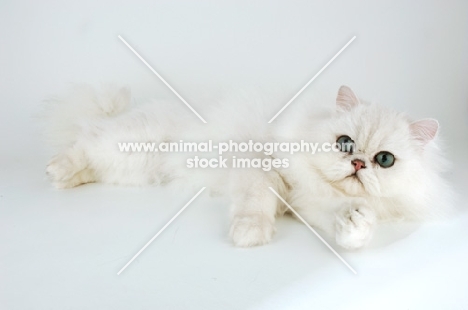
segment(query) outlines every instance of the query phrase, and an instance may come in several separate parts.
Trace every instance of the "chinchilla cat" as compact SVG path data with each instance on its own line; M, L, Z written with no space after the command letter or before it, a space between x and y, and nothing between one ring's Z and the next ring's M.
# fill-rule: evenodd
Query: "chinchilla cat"
M174 183L182 181L197 188L204 186L228 193L232 201L232 219L230 233L235 246L253 246L269 243L275 230L275 218L289 209L269 190L270 186L311 225L331 236L344 248L355 249L365 246L371 238L374 229L380 221L408 219L418 220L436 217L449 207L450 190L441 175L446 165L437 145L438 121L431 119L413 121L405 115L377 105L361 102L351 89L345 86L340 87L334 108L319 108L313 105L293 116L269 125L262 113L268 110L268 102L256 102L244 105L242 99L233 100L222 109L213 109L210 114L213 121L206 125L194 117L177 111L172 104L170 108L155 109L160 103L129 109L130 93L127 88L109 89L100 93L87 86L79 86L65 99L50 100L47 107L48 134L59 146L59 151L47 167L47 173L57 188L68 188L91 182L100 182L136 185ZM217 142L232 139L239 141L290 141L303 140L346 146L339 151L285 154L278 150L269 154L248 154L263 159L287 158L287 165L272 167L268 170L256 168L233 169L230 157L228 169L188 169L184 161L193 155L158 152L122 152L117 145L123 142L178 142L182 140L198 142L210 139Z

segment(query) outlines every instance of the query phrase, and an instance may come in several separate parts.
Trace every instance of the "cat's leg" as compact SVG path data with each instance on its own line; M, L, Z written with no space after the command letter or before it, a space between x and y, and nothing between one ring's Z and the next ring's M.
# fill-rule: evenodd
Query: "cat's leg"
M347 249L357 249L365 246L371 241L377 218L375 212L364 199L352 199L339 210L335 215L335 237L337 244Z
M157 185L168 181L171 174L176 168L174 163L167 163L158 153L152 152L121 152L118 148L118 143L120 134L110 131L102 131L100 135L94 134L90 135L86 134L81 137L75 144L52 158L47 167L46 171L53 184L58 188L69 188L88 183L97 182L128 185Z
M95 182L95 176L93 170L89 168L88 162L85 153L84 149L76 145L73 146L53 157L47 166L46 171L47 174L56 188L70 188L86 183Z
M279 175L275 172L267 172L251 169L253 170L233 170L231 176L231 194L233 203L231 213L232 218L230 231L230 235L235 245L243 247L253 246L266 244L270 241L275 230L275 217L279 207L279 201L275 195L270 191L268 187L272 187L279 193L284 195L285 191L285 186L283 181Z
M296 211L312 226L319 229L335 239L336 243L346 249L357 249L363 247L368 244L372 237L377 219L376 214L374 210L364 198L309 198L305 199L301 198L292 201L292 207L296 206Z
M174 160L170 161L171 157L157 152L157 145L163 140L164 132L152 113L137 111L115 118L91 120L83 124L76 136L76 140L72 146L67 148L52 159L47 166L47 173L54 184L58 188L68 188L91 182L99 182L116 184L137 185L159 184L170 181L178 164ZM131 143L137 144L142 143L154 147L147 150L121 147L121 145Z

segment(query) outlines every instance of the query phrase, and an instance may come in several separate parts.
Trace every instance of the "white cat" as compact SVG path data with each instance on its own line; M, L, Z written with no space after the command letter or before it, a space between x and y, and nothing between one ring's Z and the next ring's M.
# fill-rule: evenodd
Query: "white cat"
M179 103L173 103L170 107L160 102L138 108L129 109L130 93L127 89L109 89L100 94L86 86L80 86L66 99L51 101L48 107L48 132L59 145L60 150L47 167L47 173L56 187L67 188L90 182L101 182L132 185L159 184L182 181L199 189L203 186L228 193L232 199L232 220L230 234L236 246L251 246L264 244L270 241L275 230L275 218L288 210L268 188L272 187L278 193L311 225L336 238L336 242L344 248L355 249L366 246L378 221L402 219L424 219L437 216L449 207L450 190L441 175L446 166L435 141L439 127L438 122L429 118L412 122L404 115L373 104L361 103L350 88L342 86L339 90L334 109L311 106L271 125L266 125L268 103L259 98L249 103L241 98L231 99L221 108L210 110L211 119L206 126L194 116L178 109ZM232 139L239 141L311 141L321 143L352 143L352 150L340 152L299 153L292 155L276 152L269 156L261 154L262 158L289 158L289 168L277 168L267 172L260 169L187 169L184 161L193 154L176 154L149 152L129 153L119 151L118 142L146 142L181 141L225 141ZM260 157L259 153L243 155Z

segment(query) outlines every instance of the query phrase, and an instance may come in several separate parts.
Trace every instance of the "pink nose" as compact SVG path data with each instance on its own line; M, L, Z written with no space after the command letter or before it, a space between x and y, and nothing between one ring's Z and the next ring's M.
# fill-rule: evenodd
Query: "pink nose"
M361 169L364 168L366 168L365 164L362 160L356 159L351 162L354 167L356 172Z

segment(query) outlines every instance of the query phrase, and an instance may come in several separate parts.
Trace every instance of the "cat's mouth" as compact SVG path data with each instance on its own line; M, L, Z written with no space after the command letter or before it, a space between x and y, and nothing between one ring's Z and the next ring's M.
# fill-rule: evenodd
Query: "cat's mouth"
M364 186L364 185L356 172L354 173L353 173L349 175L346 177L344 178L346 179L350 178L357 181L358 182L363 186Z
M370 194L374 196L380 196L380 186L378 180L374 174L366 173L362 174L362 173L354 172L343 179L345 180L350 180L344 183L348 183L346 188L350 191L354 193L366 193Z

